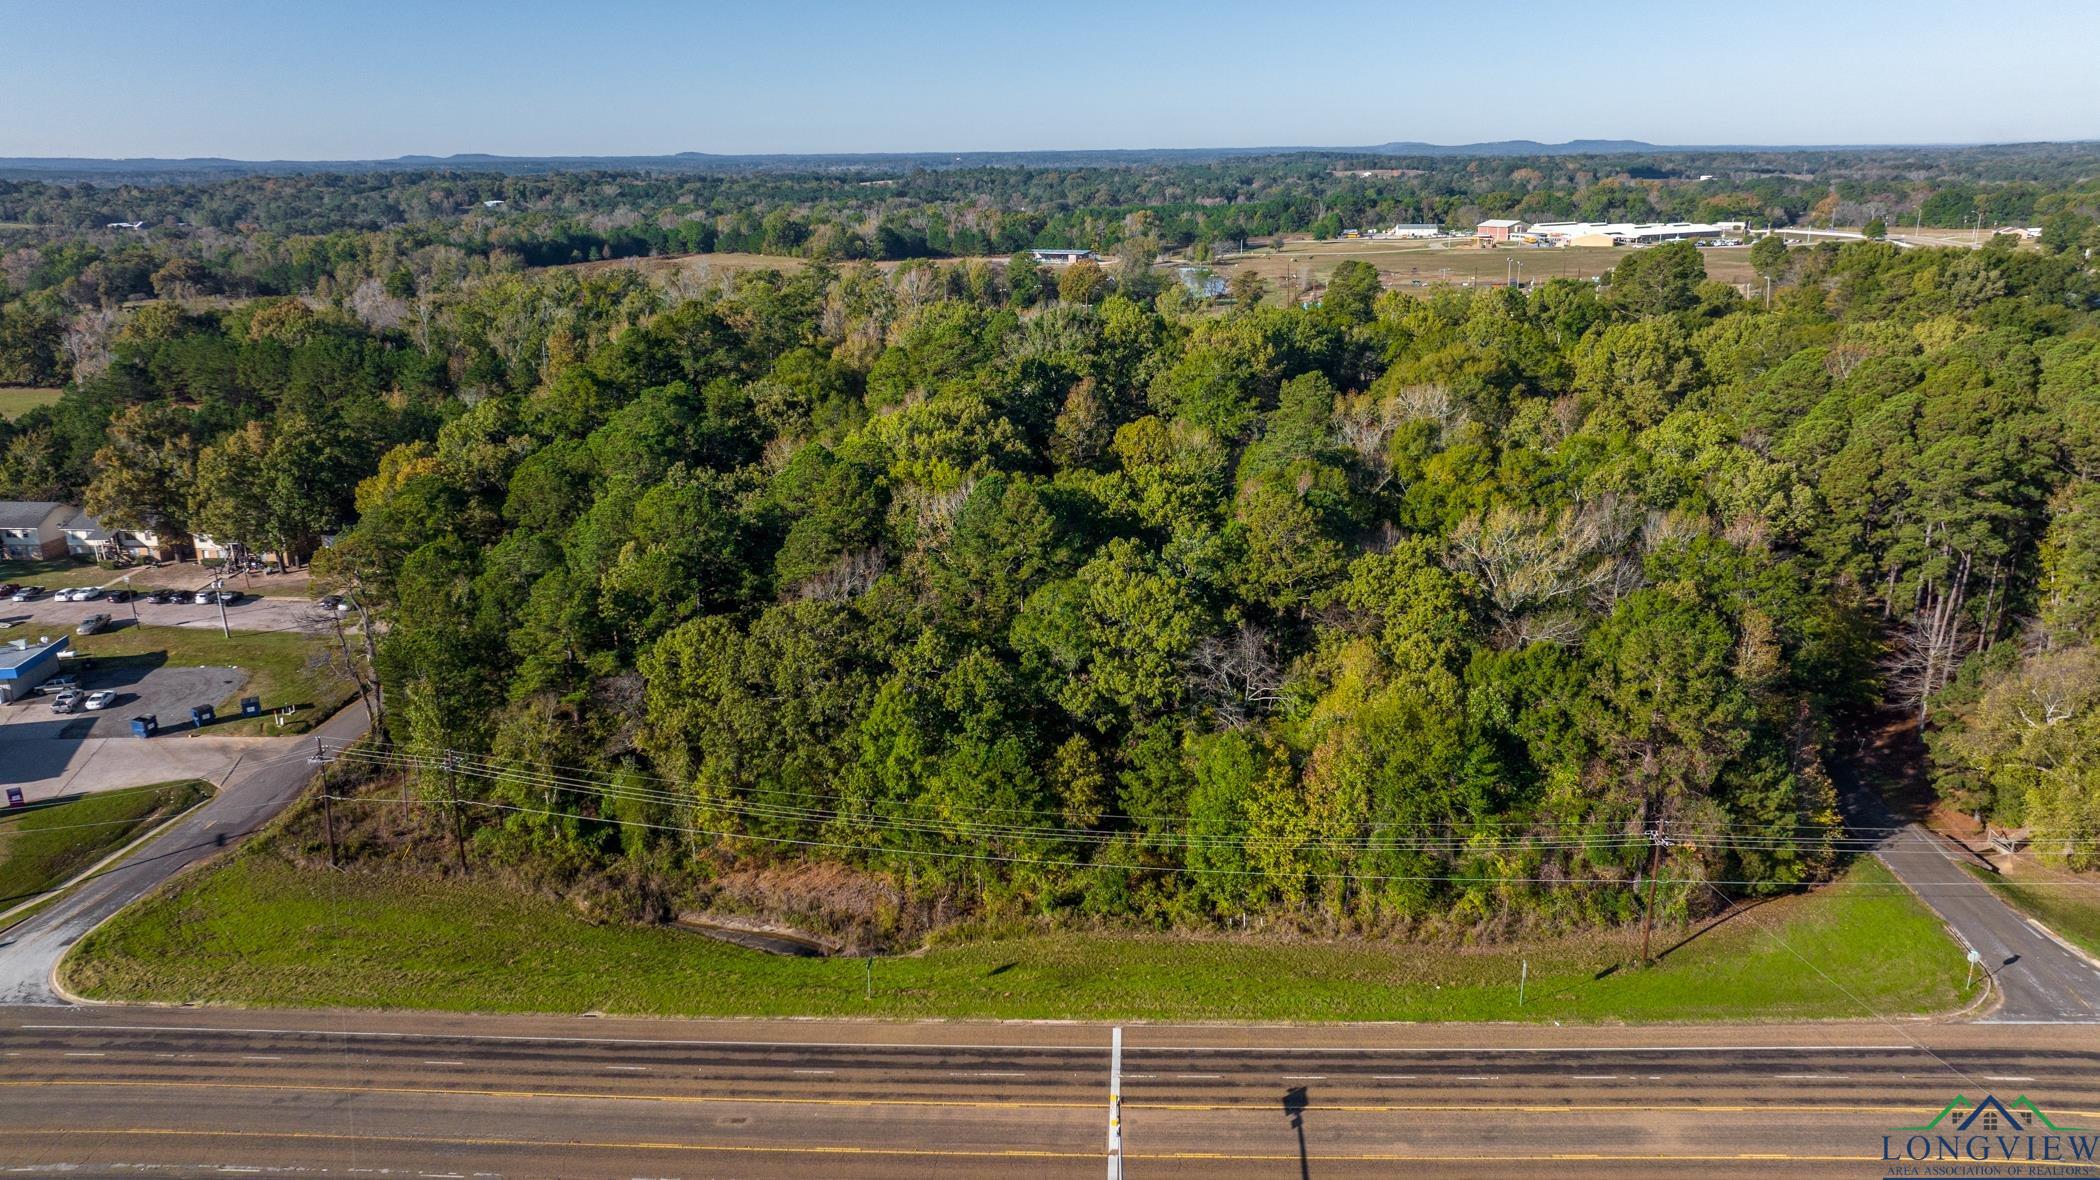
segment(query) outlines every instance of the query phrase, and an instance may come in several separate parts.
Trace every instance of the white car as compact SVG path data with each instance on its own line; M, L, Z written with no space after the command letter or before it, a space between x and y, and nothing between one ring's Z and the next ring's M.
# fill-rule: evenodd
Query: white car
M99 690L88 695L83 703L85 708L90 711L106 709L116 702L117 694L110 690Z
M53 601L58 602L68 602L72 601L75 593L75 588L62 588L54 592L52 596Z
M91 601L103 597L105 591L99 586L88 586L76 589L73 593L72 601Z

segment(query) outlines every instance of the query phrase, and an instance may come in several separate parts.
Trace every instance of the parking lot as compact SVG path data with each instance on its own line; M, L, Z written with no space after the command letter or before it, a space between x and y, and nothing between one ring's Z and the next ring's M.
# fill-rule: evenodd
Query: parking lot
M242 669L225 667L166 667L150 656L98 659L85 671L73 671L84 693L107 688L118 696L108 709L67 714L53 713L51 690L0 708L0 784L22 788L29 800L191 777L217 778L246 751L281 743L283 739L216 736L211 726L196 731L188 719L193 705L218 705L239 691L249 678ZM146 714L156 715L162 727L159 736L145 741L131 736L131 718Z
M196 705L216 706L242 687L249 677L241 669L228 667L163 667L150 657L98 658L87 671L76 673L82 694L109 689L117 699L106 709L68 714L55 713L50 706L57 694L47 686L39 695L0 708L0 740L30 736L64 739L131 736L130 718L142 715L156 715L164 731L189 728L189 710ZM34 735L16 727L34 724Z
M0 638L46 629L45 633L71 632L84 618L105 613L116 624L127 625L134 619L143 624L217 629L221 622L219 606L189 602L158 604L134 600L117 604L106 597L83 602L58 602L47 592L24 604L0 599ZM312 631L328 626L333 614L307 599L246 597L225 607L226 626L241 631Z

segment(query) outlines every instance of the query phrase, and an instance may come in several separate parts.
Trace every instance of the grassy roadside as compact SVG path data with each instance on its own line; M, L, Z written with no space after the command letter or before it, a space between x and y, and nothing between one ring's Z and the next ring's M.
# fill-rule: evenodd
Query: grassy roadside
M2100 956L2100 882L2080 882L2066 876L2060 884L2045 876L2018 876L1994 874L1973 865L1963 865L1970 874L1987 885L2003 900L2021 913L2033 918L2089 954Z
M362 869L336 874L300 868L262 846L136 906L85 940L63 967L68 988L95 999L526 1012L602 1011L622 1014L1228 1020L1501 1020L1624 1021L1782 1019L1860 1016L1945 1010L1961 1003L1962 955L1924 908L1873 861L1859 863L1838 887L1756 908L1681 947L1647 970L1628 967L1638 942L1627 934L1536 941L1519 948L1462 949L1411 944L1292 942L1058 931L959 943L873 963L874 999L865 999L862 961L776 958L671 929L591 924L566 905L493 887ZM1529 961L1528 1004L1516 1003L1520 959Z
M68 880L154 824L195 804L209 794L207 785L197 780L181 780L140 788L87 795L65 802L0 815L0 909L9 908Z
M305 732L353 697L353 685L326 664L326 648L320 638L292 632L235 632L229 639L213 629L141 625L72 638L72 649L95 657L104 668L128 661L148 662L155 667L237 666L250 674L246 685L215 706L220 716L237 716L240 697L259 695L266 710L290 703L301 707L291 723L280 729L270 717L222 722L210 730L215 735L267 734L280 735Z

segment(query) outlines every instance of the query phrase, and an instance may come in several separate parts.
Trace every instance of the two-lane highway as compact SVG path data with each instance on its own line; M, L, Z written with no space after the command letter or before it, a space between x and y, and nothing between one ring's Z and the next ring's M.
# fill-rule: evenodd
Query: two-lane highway
M1087 1025L877 1024L843 1022L688 1022L103 1008L0 1010L0 1165L37 1171L297 1169L303 1174L767 1176L1100 1176L1109 1065L1107 1028ZM1139 1026L1126 1029L1122 1093L1130 1176L1389 1176L1412 1166L1436 1175L1875 1174L1886 1130L1925 1122L1957 1096L2029 1097L2061 1125L2100 1126L2100 1036L2086 1029L1865 1024L1620 1029L1412 1026Z

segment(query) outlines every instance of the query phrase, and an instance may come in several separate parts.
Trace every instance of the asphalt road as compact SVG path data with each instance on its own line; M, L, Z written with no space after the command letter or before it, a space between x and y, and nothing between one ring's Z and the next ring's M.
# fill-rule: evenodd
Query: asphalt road
M639 1021L105 1007L0 1009L0 1165L12 1172L199 1174L243 1169L316 1175L599 1176L1098 1177L1104 1173L1109 1031L1097 1025ZM2100 1126L2100 1029L1861 1024L1614 1029L1501 1026L1137 1027L1126 1029L1122 1096L1129 1177L1662 1175L1879 1176L1884 1132L1927 1122L1955 1096L2029 1097L2059 1126Z
M1880 849L1877 855L1983 958L1983 967L1991 971L2002 999L1984 1020L2007 1023L2024 1022L2100 1022L2100 970L2037 924L2011 909L1993 891L1962 868L1966 856L1939 837L1914 824L1899 829Z
M74 887L58 901L0 936L0 1004L60 1004L50 985L51 972L68 948L100 922L176 873L260 828L296 797L312 777L314 767L297 751L236 766L216 796L126 859ZM363 708L354 701L314 731L314 736L337 741L354 740L369 724Z

